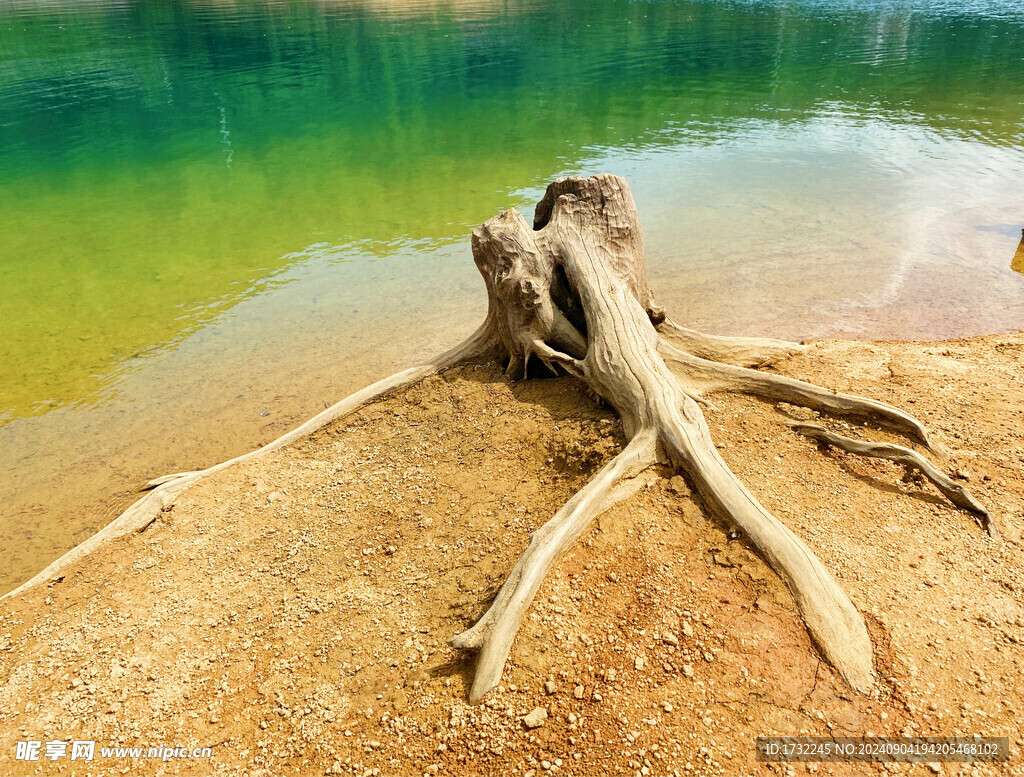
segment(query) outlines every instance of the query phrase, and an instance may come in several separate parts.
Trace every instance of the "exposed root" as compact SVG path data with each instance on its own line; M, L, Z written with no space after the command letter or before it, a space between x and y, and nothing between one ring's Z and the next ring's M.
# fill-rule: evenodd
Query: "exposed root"
M754 371L699 359L664 343L655 328L634 207L625 182L610 176L559 181L548 190L561 192L555 200L546 195L540 231L530 229L515 209L489 220L474 233L474 257L491 293L489 314L502 323L501 341L509 353L521 352L527 342L535 353L577 376L617 410L628 439L656 437L661 457L688 475L707 504L740 528L773 568L787 581L811 634L829 660L856 690L867 690L874 680L871 645L861 616L826 568L793 533L761 506L718 455L699 407L690 396L703 386L691 380L681 384L670 371L661 353L677 353L685 365L706 365L760 375ZM527 550L489 613L452 644L484 650L472 696L475 700L496 683L523 613L561 543L542 543ZM582 358L553 342L550 312L536 294L538 288L549 291L549 305L564 310L566 320L585 336L588 347ZM550 522L553 527L573 517L575 498ZM771 343L774 354L793 352L793 345ZM601 474L580 495L603 486ZM696 333L691 339L721 345ZM810 387L833 400L827 391ZM714 351L725 358L724 346Z
M932 446L926 429L916 418L893 406L863 397L835 392L813 384L786 377L707 360L682 351L663 339L659 343L659 351L684 385L694 384L711 391L729 390L775 401L781 401L838 416L854 417L874 423L902 434L932 450Z
M480 650L470 701L477 702L498 683L520 623L552 564L590 525L596 517L622 499L631 495L633 489L615 490L622 480L635 477L656 462L656 436L652 433L636 435L623 451L607 464L546 523L531 536L529 545L509 575L492 605L474 626L449 641L452 647Z
M718 454L697 401L705 403L701 391L735 391L843 416L853 416L894 429L930 448L928 435L919 421L891 405L748 368L802 350L805 346L754 338L726 338L701 334L669 322L648 288L640 224L627 184L614 176L560 179L550 185L535 214L533 230L515 208L490 219L473 232L473 254L488 291L488 314L483 326L463 344L429 362L373 384L263 448L199 472L177 474L152 481L153 490L92 539L73 550L7 597L50 579L70 563L106 541L149 525L182 491L209 474L292 443L389 392L464 361L486 355L498 360L508 359L507 375L526 377L530 359L537 356L551 371L565 370L606 401L618 412L629 444L537 531L488 611L471 628L451 640L452 646L481 650L470 700L476 701L497 684L521 621L550 567L598 514L635 492L643 481L638 475L660 460L685 473L708 506L737 526L788 585L810 634L824 655L854 689L866 692L873 683L872 648L862 616L825 566L800 539L756 500ZM852 440L805 423L794 429L852 453L891 459L922 472L956 504L984 517L990 534L999 536L986 511L966 491L908 448Z
M16 596L36 586L58 577L62 571L109 541L147 528L161 513L170 509L176 496L200 478L205 473L201 471L183 475L158 485L95 535L70 550L28 581L17 588L3 595L0 600Z
M681 350L707 360L745 367L763 366L777 359L805 351L807 346L795 343L767 338L719 336L704 333L683 327L668 319L657 328L661 338Z
M170 510L176 498L186 489L205 477L233 465L270 453L305 437L390 392L410 385L432 374L492 352L495 346L491 326L486 322L476 332L461 344L422 365L405 370L383 379L345 398L292 431L256 450L200 471L173 474L152 480L148 485L152 489L99 532L66 553L19 587L3 595L0 600L19 595L58 576L61 571L107 542L148 527L160 513Z
M683 468L707 504L741 530L774 571L787 583L810 634L829 661L855 690L867 692L873 684L873 660L870 640L862 617L830 572L799 537L761 505L731 470L718 453L703 416L698 416L695 423L660 429L662 444L671 449L670 458L681 462Z
M898 445L858 440L832 432L819 425L800 423L790 423L790 428L799 433L849 453L871 458L887 459L903 466L909 470L916 470L934 484L938 490L954 504L977 515L981 526L994 538L1000 539L999 531L986 508L975 499L964 486L955 482L915 451Z
M184 478L199 474L202 471L190 471L188 472L183 472L166 475L149 481L139 490L144 491Z

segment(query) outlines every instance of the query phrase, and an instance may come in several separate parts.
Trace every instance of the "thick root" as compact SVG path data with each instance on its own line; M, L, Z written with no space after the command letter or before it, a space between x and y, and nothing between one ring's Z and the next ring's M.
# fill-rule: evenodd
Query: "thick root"
M903 466L907 469L918 471L955 505L976 514L982 527L994 538L999 539L1000 535L995 524L986 508L975 499L964 486L955 482L915 451L898 445L858 440L829 431L819 425L798 423L792 423L790 428L799 433L849 453L871 458L887 459Z
M761 505L729 468L716 450L703 415L695 423L660 429L659 436L663 445L670 448L670 458L679 461L705 501L741 531L767 562L787 583L810 634L828 660L854 689L865 693L873 686L873 656L871 643L862 617L830 572L800 538Z
M635 477L656 462L656 448L654 434L643 433L634 437L624 450L606 465L545 524L532 535L529 545L508 577L492 605L474 626L449 641L452 647L480 650L473 686L470 693L470 702L476 703L499 682L515 636L522 620L552 564L590 525L596 517L622 499L632 494L633 489L616 489L624 480Z
M902 434L932 450L932 446L926 429L916 418L893 406L867 398L835 392L807 382L747 368L734 366L704 359L682 351L662 339L658 350L685 387L694 385L707 391L734 391L770 400L785 402L838 416L848 416L874 423Z
M807 346L795 343L767 338L718 336L704 333L683 327L670 320L666 320L656 328L662 338L681 350L707 360L743 367L752 367L763 366L781 358L805 351Z

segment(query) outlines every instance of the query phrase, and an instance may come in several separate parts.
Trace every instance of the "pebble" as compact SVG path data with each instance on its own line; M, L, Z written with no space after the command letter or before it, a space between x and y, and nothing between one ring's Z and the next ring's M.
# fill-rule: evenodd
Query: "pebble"
M584 685L579 685L575 687L573 694L574 698L578 699L582 699L584 694Z
M552 681L547 681L544 685L544 691L549 695L556 693L558 688L556 683Z
M524 725L529 729L537 728L543 725L548 716L547 710L542 707L537 707L524 717L523 720Z
M634 662L635 668L638 671L643 669L645 664L643 657L637 657Z

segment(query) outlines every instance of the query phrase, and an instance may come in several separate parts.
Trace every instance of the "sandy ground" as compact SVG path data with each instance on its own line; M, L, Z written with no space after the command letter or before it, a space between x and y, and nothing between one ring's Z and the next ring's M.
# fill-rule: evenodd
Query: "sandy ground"
M896 404L923 419L949 457L939 463L990 508L1005 540L990 540L972 519L893 465L824 451L785 428L788 409L742 397L716 394L708 419L724 458L764 504L813 547L868 618L880 681L873 695L854 695L811 645L786 588L743 541L700 507L682 477L662 478L605 515L552 570L519 634L502 683L480 706L466 704L474 657L445 645L483 612L535 529L624 444L617 419L569 379L509 383L492 367L461 367L377 403L291 448L217 474L194 487L145 531L104 547L52 584L0 605L0 775L55 774L375 775L1004 774L1024 774L1019 706L1024 696L1024 559L1020 540L1024 511L1024 333L936 343L817 342L809 353L779 362L775 371ZM753 758L757 735L1008 735L1010 764L759 764ZM100 754L105 746L212 748L210 758L164 760ZM47 741L95 741L94 760L46 759ZM42 741L40 761L17 760L17 741ZM881 432L827 421L848 434L888 440ZM540 706L548 714L541 726L528 729L523 718Z

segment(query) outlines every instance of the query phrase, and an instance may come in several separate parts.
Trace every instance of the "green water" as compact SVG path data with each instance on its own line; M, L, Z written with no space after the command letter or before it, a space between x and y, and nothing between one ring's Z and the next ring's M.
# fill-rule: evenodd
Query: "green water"
M722 332L752 330L793 337L821 334L930 337L1024 326L1024 277L1010 267L1024 222L1024 9L1019 2L820 0L705 2L263 2L8 2L0 5L0 420L0 494L10 494L0 532L25 549L17 576L104 522L104 513L67 519L64 502L100 503L100 485L39 496L58 473L94 483L97 457L117 471L118 488L172 464L172 447L196 466L235 450L198 432L175 436L188 419L244 423L255 411L255 386L271 383L287 396L317 395L315 405L290 407L295 418L426 348L457 340L481 315L483 291L468 256L468 232L502 207L528 205L555 174L610 171L629 178L644 222L654 285L675 318ZM259 421L237 441L259 442ZM313 379L326 361L340 366Z
M511 192L536 186L598 148L653 149L675 143L710 144L746 131L751 120L779 122L777 134L838 107L851 116L1019 149L1024 141L1024 15L1018 4L865 2L587 3L240 3L28 3L0 8L0 197L4 336L0 345L0 408L10 418L89 398L124 362L176 341L261 285L309 244L350 245L386 258L396 241L464 241L468 229L503 206L526 203Z

